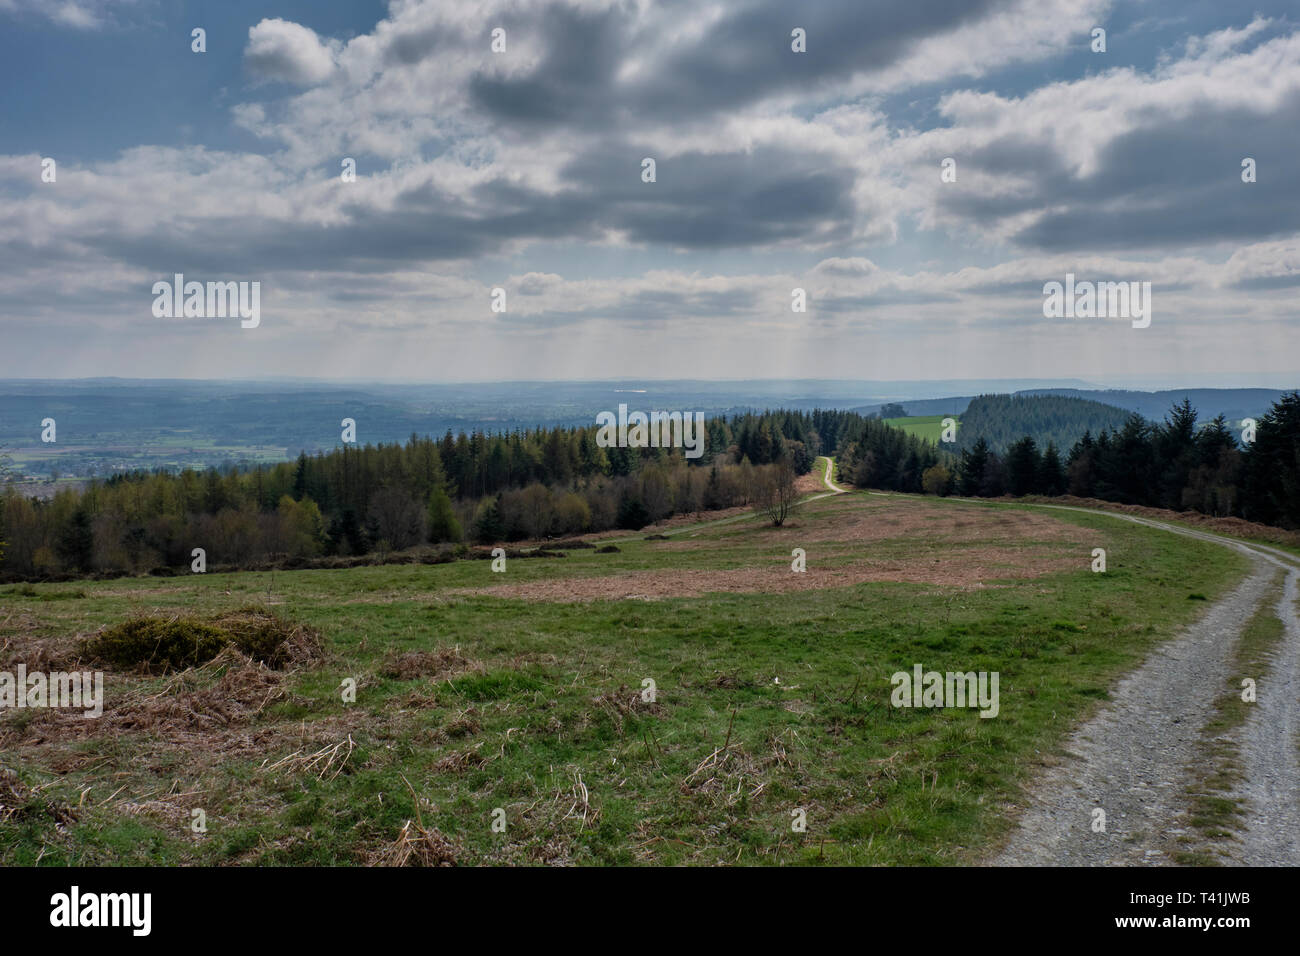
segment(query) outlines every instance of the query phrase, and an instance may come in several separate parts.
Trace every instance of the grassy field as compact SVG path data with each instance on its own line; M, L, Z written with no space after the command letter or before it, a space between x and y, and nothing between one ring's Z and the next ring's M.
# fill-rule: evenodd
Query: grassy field
M1095 515L1035 512L1026 507L852 494L812 501L778 530L752 517L700 524L656 541L643 532L602 538L620 550L569 549L564 558L510 559L500 574L487 561L0 587L0 669L73 652L79 638L135 615L213 615L256 604L320 632L327 657L275 672L226 657L204 668L153 678L106 668L108 705L99 721L46 710L7 711L0 719L0 828L0 864L349 864L399 861L408 853L465 864L957 864L978 861L1012 826L1004 809L1073 725L1106 698L1110 684L1244 574L1245 560L1222 548ZM1000 714L984 720L973 710L891 708L891 673L927 669L999 672ZM1092 547L1108 549L1108 572L1089 572ZM790 570L794 548L806 550L807 572ZM347 677L357 681L355 704L342 700ZM206 834L191 829L196 809L206 817ZM655 700L642 699L645 679L655 682Z
M936 444L940 442L943 427L942 423L945 418L953 418L960 426L960 417L948 415L935 415L933 416L915 416L885 419L887 424Z

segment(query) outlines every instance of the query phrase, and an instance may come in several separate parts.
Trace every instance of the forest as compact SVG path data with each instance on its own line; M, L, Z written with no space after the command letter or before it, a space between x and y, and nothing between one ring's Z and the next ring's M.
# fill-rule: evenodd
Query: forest
M862 435L865 419L848 412L779 410L708 419L705 455L688 461L680 449L600 447L595 425L422 437L413 434L405 444L347 445L282 463L241 468L137 471L91 482L82 490L62 490L48 500L25 496L10 485L0 498L0 577L9 580L176 572L189 568L193 548L203 548L207 564L220 567L305 566L315 558L390 554L418 547L549 539L617 528L636 529L676 514L760 504L778 470L808 474L816 455L837 447L846 435L866 454L934 459L934 449L873 422L871 436ZM892 463L880 479L899 473L901 490L919 490L919 472Z
M1044 449L1033 436L1017 438L1001 455L982 437L962 453L954 473L948 475L942 491L938 481L932 482L933 493L957 493L969 496L1071 495L1218 516L1232 516L1289 529L1300 529L1300 392L1285 393L1256 423L1253 440L1235 434L1222 414L1203 424L1188 398L1173 406L1163 422L1151 423L1134 413L1118 428L1085 433L1063 457L1050 440Z
M982 438L988 447L1000 453L1007 451L1011 444L1027 435L1033 436L1040 448L1052 444L1067 450L1088 431L1095 435L1105 430L1113 432L1123 427L1132 413L1108 404L1076 397L1011 395L980 395L973 399L961 416L961 426L957 434L957 451L970 450Z
M1022 400L1021 418L1068 430L1071 409L1082 414L1083 434L1064 454L1054 441L1023 434L1000 451L982 436L956 455L877 419L846 410L768 411L707 419L707 448L700 459L687 460L680 449L600 447L594 426L415 436L403 444L349 445L267 466L129 472L45 499L26 496L10 483L0 495L0 580L31 580L180 572L189 566L193 549L203 547L208 564L227 568L303 567L328 558L389 557L393 552L528 540L539 541L613 529L637 529L669 517L740 506L761 507L782 473L807 474L819 453L836 458L839 479L863 487L912 493L973 496L1070 495L1246 519L1292 529L1300 527L1300 393L1284 394L1258 422L1254 441L1240 441L1222 415L1202 424L1188 399L1174 406L1163 422L1152 423L1135 414L1094 434L1086 425L1092 403L1049 396Z

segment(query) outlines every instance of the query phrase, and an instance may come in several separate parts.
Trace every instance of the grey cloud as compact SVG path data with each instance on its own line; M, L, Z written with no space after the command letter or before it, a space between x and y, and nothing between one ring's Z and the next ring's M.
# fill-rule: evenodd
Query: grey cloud
M804 97L856 73L879 72L899 61L920 40L952 31L1009 4L1002 0L943 0L922 4L909 0L840 0L794 7L778 0L759 0L734 7L705 35L677 45L639 81L619 82L617 72L627 55L650 48L649 37L639 37L631 7L616 7L603 11L585 11L560 3L536 9L534 29L541 35L546 54L528 75L503 77L481 72L471 79L470 96L483 110L501 119L530 124L563 124L595 129L647 120L688 121L743 107L772 95L793 91ZM808 53L791 52L791 30L797 26L807 30ZM692 3L672 4L685 17L691 14Z
M596 239L609 230L622 231L635 241L701 249L756 247L790 241L829 242L850 235L852 172L814 154L762 148L750 154L687 154L659 163L658 183L640 181L642 150L619 143L571 163L559 172L564 188L551 195L497 178L480 185L464 198L427 182L404 192L389 210L354 203L344 207L346 223L328 226L276 220L216 219L175 219L144 235L123 235L116 229L105 229L76 238L106 256L165 274L175 271L253 276L264 270L343 268L358 272L387 270L399 265L426 261L466 259L500 250L507 241L523 239Z
M999 176L1014 174L1025 194L1007 197L946 188L940 193L940 210L983 229L1028 210L1052 210L1010 237L1019 247L1050 251L1173 248L1224 241L1255 242L1295 233L1300 227L1300 179L1290 174L1294 156L1300 153L1300 96L1293 96L1276 112L1269 115L1210 107L1185 118L1152 117L1146 125L1119 136L1099 153L1097 170L1083 178L1074 177L1060 156L1044 143L1013 136L959 158L959 166ZM1252 185L1241 182L1241 160L1249 155L1258 163L1258 181Z
M957 295L924 291L911 292L899 290L883 290L878 292L853 296L840 296L814 297L809 304L810 311L837 314L854 312L874 307L898 305L916 305L942 303L959 303L960 299Z

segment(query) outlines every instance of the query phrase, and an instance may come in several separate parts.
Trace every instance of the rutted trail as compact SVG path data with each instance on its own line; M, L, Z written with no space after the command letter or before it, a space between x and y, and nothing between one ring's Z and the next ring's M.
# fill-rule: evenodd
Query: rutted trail
M1284 626L1284 634L1270 663L1269 672L1259 678L1259 698L1246 725L1240 745L1244 779L1236 794L1245 800L1250 810L1239 845L1231 847L1232 858L1245 865L1300 865L1300 775L1296 768L1300 717L1297 713L1297 702L1300 698L1300 622L1297 618L1297 597L1300 592L1300 573L1289 571L1276 611Z
M823 479L827 488L836 493L845 493L849 490L836 485L832 480L834 459L826 455L825 460L826 464Z
M848 493L849 489L838 486L832 482L834 460L828 456L816 458L817 462L825 461L825 466L822 476L823 485L831 490L804 498L800 503L806 503L839 494Z
M1232 677L1232 654L1241 631L1270 590L1279 567L1287 575L1283 598L1278 608L1286 629L1268 673L1259 676L1259 704L1236 734L1245 780L1236 794L1246 809L1246 822L1231 852L1237 862L1252 865L1294 865L1300 863L1300 769L1295 738L1300 723L1300 630L1295 603L1300 573L1296 558L1281 550L1135 516L1047 504L1039 507L1102 514L1234 548L1252 560L1251 574L1182 635L1157 649L1142 666L1119 683L1106 707L1074 733L1064 747L1069 756L1043 774L1007 847L992 862L998 865L1168 865L1178 845L1180 818L1187 806L1187 769L1197 756L1197 744L1225 682ZM1094 809L1105 810L1105 832L1093 832Z

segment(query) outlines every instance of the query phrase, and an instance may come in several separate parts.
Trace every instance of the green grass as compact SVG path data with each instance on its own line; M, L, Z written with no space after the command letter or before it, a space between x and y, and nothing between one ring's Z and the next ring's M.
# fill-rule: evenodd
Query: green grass
M960 426L960 416L952 415L934 415L932 416L914 416L885 419L885 423L893 427L901 429L910 435L914 435L938 445L941 439L943 428L943 421L949 418L954 419Z
M549 603L450 593L453 589L659 570L702 571L789 565L791 548L806 547L810 567L848 566L866 551L874 559L962 560L963 548L923 531L861 543L836 538L846 514L861 509L881 521L989 506L850 494L809 503L778 533L753 517L689 529L664 542L621 534L618 554L576 549L560 560L512 560L505 575L493 575L487 561L78 583L79 596L46 602L46 585L1 588L0 645L12 632L62 640L147 612L214 615L260 601L322 633L332 657L287 680L287 693L248 722L184 733L147 729L38 745L3 737L4 762L45 796L79 807L76 822L61 829L39 813L0 825L0 863L183 863L351 864L392 840L418 807L424 822L454 840L461 863L959 864L980 860L1013 826L1000 809L1019 798L1040 760L1105 699L1112 682L1206 607L1189 594L1217 598L1247 570L1244 559L1224 548L1095 515L1059 513L1052 518L1085 529L1108 550L1109 572L1092 575L1084 548L1077 569L967 591L939 584L876 583L784 593L717 593L695 598ZM965 711L892 709L890 675L917 663L928 669L1000 672L1002 712L993 720ZM398 652L451 648L475 666L447 676L399 680L381 676L384 659ZM302 769L268 770L279 760L351 741L352 753L322 776ZM164 680L108 675L109 708L126 693L164 692ZM206 811L208 833L196 838L187 825L193 807ZM339 686L348 676L358 681L357 703L344 704ZM807 832L791 831L791 810L806 811ZM495 807L506 810L506 833L490 828ZM123 800L165 807L126 815ZM640 699L646 677L657 685L656 702Z

